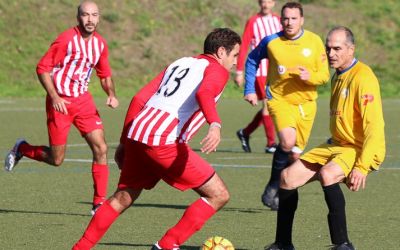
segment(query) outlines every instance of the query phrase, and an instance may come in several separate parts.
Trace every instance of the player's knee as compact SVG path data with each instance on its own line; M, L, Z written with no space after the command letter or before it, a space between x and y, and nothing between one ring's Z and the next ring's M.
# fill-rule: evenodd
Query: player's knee
M280 142L280 146L283 151L287 152L291 152L292 148L295 146L295 142L290 140L281 140Z
M287 167L286 169L282 170L281 174L280 183L280 187L284 189L288 189L289 190L294 189L299 187L298 182L290 173L290 172Z
M133 204L133 199L129 192L122 190L121 191L117 191L113 196L111 200L112 206L121 212Z
M219 195L221 203L224 205L228 203L230 199L230 194L228 190L226 188L225 190L221 192L220 197Z
M97 162L106 160L107 153L108 149L107 144L103 143L105 144L96 145L93 149L93 151L94 157Z
M336 178L329 170L325 168L321 168L321 170L319 172L319 178L322 185L324 186L333 184L337 182Z
M53 164L56 168L57 167L61 166L64 160L64 156L57 156L53 158Z

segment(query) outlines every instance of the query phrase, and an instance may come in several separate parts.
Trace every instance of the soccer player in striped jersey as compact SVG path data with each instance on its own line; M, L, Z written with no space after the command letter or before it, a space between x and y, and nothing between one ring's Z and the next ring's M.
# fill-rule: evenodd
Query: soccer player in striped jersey
M292 225L298 201L298 188L314 180L320 180L328 210L328 223L330 235L334 250L354 250L354 246L348 239L345 211L345 199L339 184L344 181L351 191L357 191L365 188L367 175L373 171L378 170L385 157L385 146L384 123L379 83L371 68L354 57L355 47L354 37L352 31L345 27L340 26L334 28L328 33L326 41L326 50L330 66L337 70L331 80L330 125L331 139L306 153L298 160L282 172L279 192L280 202L278 213L276 238L275 243L269 249L293 249L292 238Z
M188 146L188 142L206 121L209 125L208 132L201 142L201 151L208 154L215 151L220 141L221 121L216 109L216 104L229 78L229 71L236 63L241 40L239 35L227 28L219 28L210 33L204 41L204 54L192 57L184 57L176 60L145 86L134 96L128 109L120 142L115 155L116 161L121 169L120 179L117 190L99 209L93 217L81 239L74 245L73 250L84 250L92 248L101 238L110 226L122 212L129 208L139 196L143 189L152 189L161 179L178 190L194 189L201 197L189 206L177 224L168 230L165 234L151 249L164 249L175 250L197 231L201 229L205 222L227 203L229 199L229 193L223 181L211 166Z
M316 113L317 86L326 83L329 79L329 70L324 45L320 37L314 33L303 29L304 18L302 5L297 2L288 2L281 9L281 20L283 31L264 38L254 50L250 53L246 62L245 87L245 99L252 104L258 102L254 84L257 68L261 59L269 58L267 95L268 99L268 108L278 132L279 144L274 154L270 179L262 195L262 203L274 210L278 209L279 199L277 194L281 171L302 153L308 141Z
M102 122L92 97L87 88L94 68L107 95L106 105L115 109L119 103L115 93L114 84L111 77L111 70L108 59L108 48L106 42L96 31L100 16L98 6L93 1L83 1L79 6L77 12L78 25L65 31L56 38L45 55L41 59L37 66L37 74L40 81L47 94L46 99L46 106L49 146L37 146L31 145L22 139L18 139L12 150L7 155L5 161L5 169L10 172L23 156L55 166L59 166L64 162L68 134L71 124L75 125L87 142L93 153L92 173L94 184L94 192L92 213L106 199L108 181L107 146L105 141Z
M253 50L265 36L271 35L282 30L279 16L271 11L275 5L275 0L258 0L260 11L249 19L246 24L242 37L242 42L239 54L236 73L235 82L239 87L243 85L244 79L243 73L245 61L249 47ZM256 76L255 88L258 99L262 101L263 105L262 109L258 111L250 123L244 128L237 131L237 135L245 152L251 152L251 148L249 142L250 135L262 124L263 124L267 140L265 151L267 153L272 153L276 151L275 134L275 128L268 111L266 96L265 91L267 79L268 65L268 59L262 59L260 63Z

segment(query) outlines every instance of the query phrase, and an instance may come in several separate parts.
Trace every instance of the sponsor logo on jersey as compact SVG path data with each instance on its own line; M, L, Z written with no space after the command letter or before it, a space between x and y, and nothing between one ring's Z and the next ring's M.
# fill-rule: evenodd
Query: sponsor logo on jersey
M363 104L364 106L368 104L370 102L371 104L374 100L374 95L370 94L365 94L361 96L362 101L363 99Z
M282 65L279 65L278 68L278 73L281 75L285 73L286 71L286 67Z
M308 57L309 57L312 53L311 49L307 48L304 48L302 51L303 56Z
M340 96L341 96L341 98L345 99L348 95L349 90L347 89L349 88L344 88L346 89L343 89Z

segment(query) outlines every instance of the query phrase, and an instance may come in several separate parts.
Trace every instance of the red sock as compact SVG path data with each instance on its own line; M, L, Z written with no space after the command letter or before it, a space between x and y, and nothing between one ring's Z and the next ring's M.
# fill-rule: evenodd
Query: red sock
M89 224L80 240L73 246L72 250L88 250L92 248L103 236L109 228L114 221L118 218L119 214L110 204L108 199L96 212Z
M94 192L93 203L94 205L98 204L102 202L106 199L107 191L108 179L109 173L108 166L106 165L99 164L93 163L92 166L92 174L94 186Z
M22 155L34 160L39 161L43 161L44 159L43 155L45 151L46 146L34 146L27 143L23 143L18 147L18 151L22 153Z
M205 222L217 212L214 208L201 198L190 205L186 210L179 222L173 227L167 231L160 241L158 241L159 245L164 249L171 249L178 246L182 244L191 236L196 232L201 229Z
M273 122L271 116L267 115L263 115L263 120L264 128L267 139L267 146L272 146L274 143L275 145L275 127Z
M262 114L262 110L258 111L260 112L257 112L252 121L248 124L246 128L243 129L243 132L244 134L249 136L250 135L257 129L259 125L261 125L263 119Z

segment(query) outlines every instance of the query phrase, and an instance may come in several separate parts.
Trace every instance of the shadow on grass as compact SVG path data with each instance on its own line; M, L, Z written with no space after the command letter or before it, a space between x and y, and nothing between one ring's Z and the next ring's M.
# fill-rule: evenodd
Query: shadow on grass
M115 246L132 247L148 247L149 249L153 246L151 245L145 244L141 244L123 243L100 243L97 245L111 246ZM184 250L199 250L199 246L186 246L184 245L179 247L181 248L179 249ZM247 250L249 249L243 248L234 248L237 250Z
M136 203L131 206L131 208L158 208L173 209L184 210L189 206L187 205L179 205L161 204L141 203ZM257 208L243 208L225 207L219 212L230 212L251 213L255 213L272 212L276 212L269 209ZM87 202L78 202L76 203L83 204L91 204L93 203Z
M88 212L88 214L67 213L59 212L38 211L34 211L20 210L4 209L0 209L0 213L15 213L28 214L51 215L61 215L78 216L87 217L91 217L91 216Z

